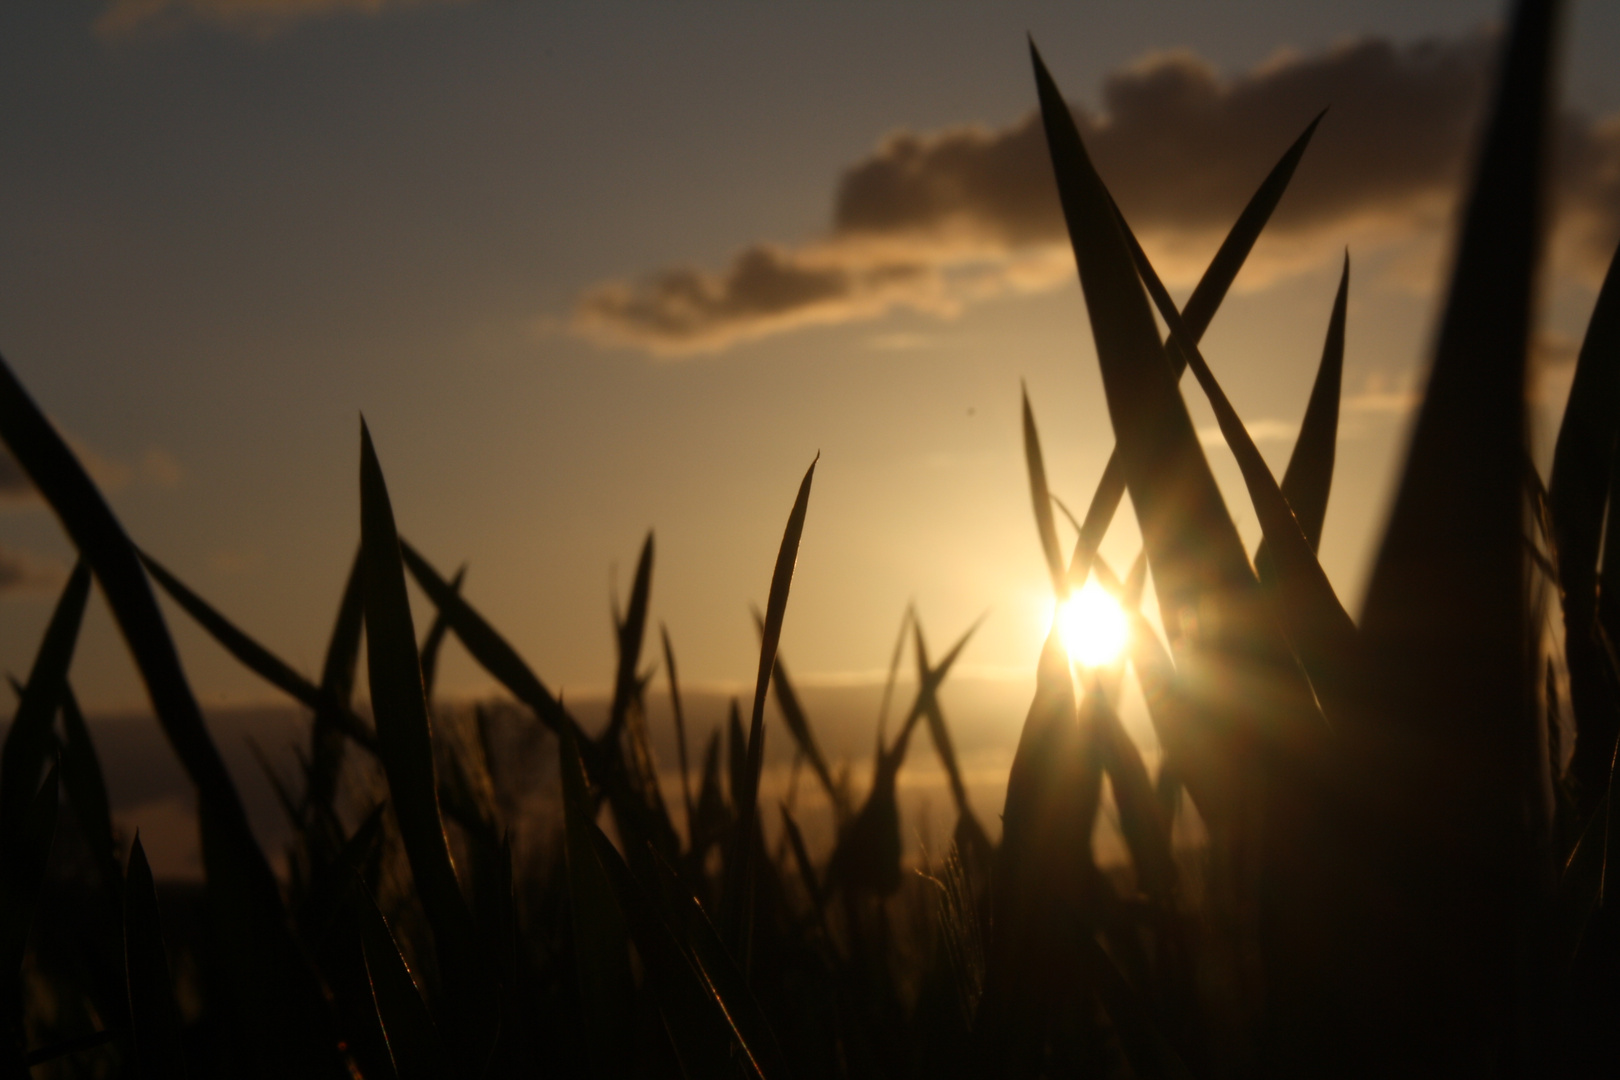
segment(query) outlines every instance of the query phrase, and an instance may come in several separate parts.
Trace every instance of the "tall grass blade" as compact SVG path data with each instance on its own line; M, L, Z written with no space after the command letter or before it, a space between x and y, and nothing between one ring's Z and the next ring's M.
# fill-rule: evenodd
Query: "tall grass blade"
M350 883L362 950L376 1012L398 1080L431 1080L458 1075L452 1054L447 1049L431 1013L387 923L369 890L357 879Z
M1364 748L1365 783L1379 794L1379 840L1400 857L1401 899L1372 914L1389 937L1372 976L1392 991L1376 998L1371 1026L1379 1038L1407 1042L1413 1063L1466 1060L1492 1046L1509 1054L1514 1032L1490 1019L1514 1010L1513 943L1528 902L1523 867L1540 857L1540 733L1535 722L1525 588L1523 464L1526 457L1526 378L1533 286L1541 233L1541 175L1548 143L1553 32L1559 4L1528 0L1516 5L1481 155L1475 171L1427 387L1388 526L1371 576L1361 626L1368 657L1368 721L1376 725Z
M734 1037L761 1076L786 1077L792 1075L776 1036L742 973L705 911L667 862L657 858L653 862L656 882L644 884L644 891L670 927L678 945L690 956L690 961L703 983L709 988L709 996L719 1006Z
M364 723L349 707L347 693L340 704L325 696L322 687L317 686L231 622L148 554L142 551L141 558L149 573L170 596L223 647L244 666L297 701L316 711L318 725L324 712L332 722L328 725L373 753L376 749L375 739ZM351 663L348 679L351 685L353 676Z
M1313 552L1319 549L1334 470L1343 367L1349 269L1349 257L1347 251L1316 377L1296 442L1281 483L1281 490ZM1254 560L1261 581L1269 583L1276 578L1268 548L1263 540Z
M375 733L356 719L350 722L353 691L364 624L363 551L357 548L346 582L323 661L321 680L311 731L310 760L305 798L312 820L333 817L332 808L342 770L347 734L375 753Z
M1081 929L1080 951L1087 974L1116 1030L1133 1074L1146 1080L1192 1080L1193 1074L1159 1029L1145 1005L1107 953Z
M1316 129L1327 110L1319 113L1276 163L1241 212L1180 313L1191 342L1197 343L1208 327L1269 218L1280 201ZM1070 568L1070 581L1083 581L1092 555L1097 551L1127 488L1124 461L1117 447L1111 455L1087 511ZM1174 367L1174 375L1179 378L1182 368Z
M312 1076L337 1074L340 1069L331 1019L315 979L290 938L275 876L253 834L236 788L208 732L134 546L81 465L4 362L0 360L0 437L57 515L82 557L90 564L142 676L158 720L197 791L203 840L202 853L221 951L238 959L231 968L243 1014L267 1065Z
M1057 536L1051 501L1038 434L1026 387L1022 387L1022 416L1025 457L1038 531L1054 590L1059 599L1066 598L1068 587L1065 564Z
M727 723L727 777L729 798L734 816L742 797L742 793L747 785L747 739L746 732L742 725L740 707L734 697L730 704Z
M445 612L458 638L476 661L556 734L567 730L580 741L580 753L590 767L594 756L591 745L573 719L507 641L460 595L433 568L409 543L401 540L399 546L406 566L439 611Z
M85 721L70 686L64 684L61 708L63 735L60 756L61 781L108 897L116 899L120 896L122 880L112 822L109 799L102 769Z
M623 730L631 705L638 695L638 673L649 602L654 546L653 533L649 531L639 557L629 603L622 621L616 625L618 660L609 726L602 738L604 744L615 741Z
M0 945L0 975L8 997L16 994L22 961L44 878L55 830L59 795L57 766L53 762L40 786L31 795L17 833L8 845L5 862L0 867ZM17 1012L7 1014L8 1025L13 1015L20 1022L20 1003L12 996Z
M569 908L576 973L583 1012L586 1053L599 1076L607 1078L630 1074L635 997L627 951L628 936L620 904L592 837L594 813L575 739L567 732L560 738L559 761L562 781Z
M783 803L780 807L784 833L787 838L801 882L816 914L818 924L825 932L826 926L826 903L823 891L800 829L787 806Z
M742 1074L763 1079L769 1075L786 1075L765 1068L760 1042L749 1040L739 1022L740 1009L721 995L711 976L674 923L633 874L600 829L589 822L590 838L615 893L683 1067L689 1076L723 1076L740 1067ZM729 1045L734 1042L742 1053L734 1060ZM737 983L744 981L740 972L733 972Z
M9 852L17 842L38 789L40 777L52 752L52 726L67 687L67 673L73 656L91 582L90 567L81 559L67 581L43 638L0 753L0 851Z
M667 628L660 624L660 634L675 726L683 805L689 844L694 840L694 804L692 796L688 755L688 745L683 704L680 691L676 664Z
M485 984L473 920L457 879L440 813L431 724L426 707L416 642L390 500L369 432L362 421L360 476L366 639L372 705L376 723L379 752L415 887L428 919L452 1003L459 1013L456 1038L474 1043L460 1047L463 1053L480 1053L475 1047L487 1034L488 1014L479 1015L493 988Z
M141 552L141 559L149 574L180 606L242 665L304 705L314 708L318 704L319 692L315 685L239 628L171 573L147 552Z
M123 907L124 936L134 1076L156 1080L179 1080L187 1075L182 1033L182 1021L162 935L153 876L138 833L131 846Z
M28 1073L24 1060L26 1048L25 1007L29 992L22 969L25 951L35 918L55 829L58 797L57 768L53 765L39 789L32 793L16 835L10 838L0 862L0 1075L26 1080Z
M983 860L989 856L991 845L972 808L955 750L938 699L937 690L944 673L934 676L939 670L930 665L928 651L919 620L912 619L915 655L920 689L933 684L926 696L919 689L919 700L935 750L945 771L958 814L956 840L965 857ZM953 652L959 650L966 640L965 636ZM988 865L981 860L976 866Z
M1599 550L1614 469L1617 442L1620 438L1620 411L1612 406L1620 397L1620 254L1618 250L1610 263L1583 341L1555 447L1548 495L1557 538L1559 578L1564 597L1565 647L1569 670L1571 703L1577 719L1577 739L1570 766L1588 809L1605 786L1610 758L1620 729L1620 698L1597 639ZM1620 522L1612 509L1610 522Z
M1190 337L1172 301L1122 216L1118 222L1134 261L1160 313L1171 329L1171 348L1189 364L1212 407L1225 440L1236 458L1276 567L1281 608L1290 639L1331 719L1349 716L1349 697L1358 681L1348 660L1356 653L1356 628L1342 607L1292 509L1249 434Z
M779 710L799 750L808 762L828 796L836 801L837 793L829 768L817 742L807 715L799 699L782 658L779 653L773 661L772 686ZM765 619L755 610L756 629L763 635Z
M1044 996L1053 989L1053 946L1060 928L1052 923L1059 908L1074 900L1078 889L1075 874L1082 849L1089 859L1090 824L1074 812L1096 789L1080 743L1074 689L1068 662L1055 625L1042 650L1035 692L1009 773L1001 842L996 851L991 894L991 927L984 994L974 1026L976 1048L975 1065L981 1071L1018 1075L1033 1046L1041 1044L1040 1018Z
M1151 312L1108 195L1090 162L1066 104L1031 44L1047 140L1084 290L1118 447L1154 573L1167 630L1173 640L1182 636L1181 615L1207 601L1206 592L1243 590L1252 579L1249 564L1208 467L1158 337Z
M755 849L760 835L757 808L758 785L763 766L764 742L764 705L774 667L794 568L804 524L818 454L804 475L786 525L774 568L767 604L747 745L747 760L740 791L732 792L737 815L733 854L727 865L727 921L733 948L747 971L752 929Z
M719 726L712 731L705 753L702 775L689 843L689 852L695 861L701 861L710 845L721 839L726 829L729 816L726 798L722 786L720 757L721 753L722 731Z
M448 618L443 611L438 611L423 642L421 650L421 663L425 697L431 706L438 667L438 658L450 626ZM465 579L467 568L464 563L457 571L450 583L450 588L459 594Z
M1121 722L1112 701L1105 696L1099 696L1095 712L1099 729L1099 747L1103 768L1109 775L1119 817L1120 830L1130 851L1140 891L1162 903L1169 903L1175 878L1169 822L1164 815L1140 752Z

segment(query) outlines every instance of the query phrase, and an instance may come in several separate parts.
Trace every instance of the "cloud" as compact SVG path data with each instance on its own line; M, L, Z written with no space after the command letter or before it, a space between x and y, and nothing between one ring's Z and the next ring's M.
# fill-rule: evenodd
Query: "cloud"
M1299 431L1299 423L1270 418L1262 418L1245 422L1244 426L1254 443L1277 442L1293 443ZM1197 428L1197 436L1202 446L1214 448L1225 448L1228 444L1218 425Z
M97 486L104 492L114 492L134 486L151 489L171 489L182 483L184 471L173 454L160 448L149 448L132 462L107 456L70 435L67 440L73 452ZM0 506L38 503L38 494L30 479L7 449L0 445Z
M174 29L191 24L203 24L259 36L273 35L301 22L339 15L376 15L388 10L446 0L111 0L95 21L94 28L98 34L108 37Z
M1155 53L1105 78L1098 109L1076 107L1075 114L1095 161L1167 281L1190 285L1267 169L1320 109L1332 107L1243 276L1246 288L1317 266L1353 242L1363 251L1434 237L1448 224L1488 86L1497 34L1484 30L1463 37L1402 45L1371 37L1310 55L1283 54L1244 74L1226 78L1190 51ZM964 126L930 133L898 132L842 173L827 233L799 247L751 244L720 272L687 266L594 286L578 300L570 329L602 344L633 345L664 355L709 351L794 327L868 319L899 307L951 316L973 301L1013 292L1041 291L1072 279L1073 270L1038 113L1005 127ZM1620 117L1600 120L1564 112L1557 123L1557 193L1565 261L1586 274L1601 269L1620 234ZM1409 258L1407 274L1431 282L1436 258Z
M65 577L62 567L53 561L43 559L23 550L0 547L0 596L47 590L59 586Z

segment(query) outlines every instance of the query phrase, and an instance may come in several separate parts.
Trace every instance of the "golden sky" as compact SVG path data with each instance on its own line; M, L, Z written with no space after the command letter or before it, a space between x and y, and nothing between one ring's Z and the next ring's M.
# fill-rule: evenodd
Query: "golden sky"
M1486 85L1498 3L1129 3L960 5L387 3L382 0L16 0L0 13L0 351L82 453L136 540L291 663L316 670L357 534L358 416L370 422L404 534L447 571L469 562L467 593L554 686L599 687L611 677L610 589L626 589L645 531L658 535L652 617L668 625L688 680L719 684L750 680L755 651L749 604L761 602L798 476L821 453L782 650L803 680L856 680L880 672L908 601L941 643L991 613L957 671L1029 678L1042 632L1044 572L1028 503L1018 423L1019 380L1028 382L1055 491L1072 505L1088 499L1113 440L1041 141L1024 35L1032 33L1074 106L1103 173L1170 284L1183 296L1255 184L1314 114L1330 109L1269 232L1205 340L1205 355L1279 472L1308 393L1344 249L1352 259L1344 416L1322 560L1353 611L1422 368L1455 196ZM1620 11L1592 0L1571 7L1554 215L1535 391L1543 433L1555 422L1595 283L1620 231ZM9 462L0 462L0 659L23 673L72 552ZM109 621L94 611L73 670L77 690L94 709L137 707L143 698ZM273 695L174 615L187 668L204 701L256 701ZM1259 535L1229 457L1212 437L1209 453L1246 537ZM441 685L454 694L486 691L483 675L452 649ZM1134 523L1122 512L1103 552L1122 569L1135 553ZM1189 382L1195 419L1214 428Z

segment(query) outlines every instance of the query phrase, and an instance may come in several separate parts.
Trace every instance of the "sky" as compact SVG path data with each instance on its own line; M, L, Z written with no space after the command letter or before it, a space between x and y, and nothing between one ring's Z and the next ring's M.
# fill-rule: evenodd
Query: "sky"
M612 678L611 596L627 589L644 536L657 536L651 617L668 626L685 680L716 686L749 684L758 652L749 607L761 603L799 476L821 454L781 649L802 681L881 678L903 610L913 601L937 650L988 612L957 672L1029 683L1050 605L1022 459L1018 393L1027 384L1055 492L1077 508L1089 499L1112 444L1093 348L1037 125L1026 35L1032 35L1074 108L1101 170L1167 281L1182 299L1254 186L1318 110L1330 108L1288 194L1205 340L1204 353L1279 475L1311 384L1344 252L1352 275L1339 466L1321 553L1330 578L1355 611L1424 367L1458 192L1488 84L1500 2L701 3L388 2L384 0L11 0L0 22L0 352L81 454L135 541L294 666L316 672L357 537L360 416L375 438L401 532L446 572L468 563L466 593L555 689L599 689ZM1620 230L1620 6L1588 0L1569 6L1533 403L1543 462L1598 281ZM0 665L25 673L73 552L12 463L0 462ZM93 711L138 711L145 695L98 599L73 666L74 688ZM275 696L169 608L188 673L205 704L253 703ZM1208 453L1250 547L1259 533L1230 455L1212 438ZM440 688L459 697L490 692L489 679L452 648ZM1102 550L1123 569L1138 542L1127 508ZM1194 420L1213 434L1213 420L1187 382Z

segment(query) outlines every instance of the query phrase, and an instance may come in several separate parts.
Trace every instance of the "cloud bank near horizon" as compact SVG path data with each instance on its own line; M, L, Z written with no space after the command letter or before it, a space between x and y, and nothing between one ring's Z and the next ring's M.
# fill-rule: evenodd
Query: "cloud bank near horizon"
M174 29L193 24L211 25L217 28L260 36L273 35L302 22L339 15L373 15L429 3L465 2L461 0L110 0L93 23L96 33L109 38Z
M1285 54L1239 76L1225 77L1191 51L1155 53L1106 77L1097 110L1071 106L1099 170L1168 282L1190 285L1266 171L1319 110L1331 108L1243 275L1246 288L1317 267L1352 243L1361 253L1439 234L1449 222L1489 84L1497 34L1483 30L1460 38L1401 45L1382 38L1362 39L1314 54ZM633 346L664 357L706 352L803 326L868 320L899 308L948 317L988 297L1046 290L1068 281L1074 272L1037 112L1007 127L961 126L930 133L896 132L842 173L837 188L827 233L799 246L757 242L741 249L723 269L670 266L640 277L598 283L580 295L569 324L572 333L605 346ZM1601 270L1620 235L1620 116L1596 120L1568 110L1558 117L1555 195L1561 265L1587 277Z

